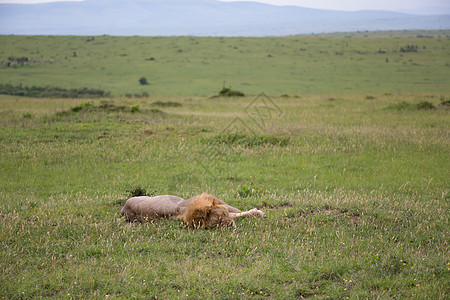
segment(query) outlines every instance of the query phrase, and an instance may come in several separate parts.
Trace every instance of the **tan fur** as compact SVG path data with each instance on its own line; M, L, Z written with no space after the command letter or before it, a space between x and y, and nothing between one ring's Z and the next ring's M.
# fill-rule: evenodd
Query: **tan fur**
M196 228L201 228L235 226L234 219L239 217L250 216L264 216L264 212L254 209L246 212L242 212L238 209L228 205L221 200L209 194L204 193L187 200L176 196L168 195L149 197L144 196L131 198L127 200L121 212L127 221L150 222L158 219L167 218L175 218L182 219L186 225Z

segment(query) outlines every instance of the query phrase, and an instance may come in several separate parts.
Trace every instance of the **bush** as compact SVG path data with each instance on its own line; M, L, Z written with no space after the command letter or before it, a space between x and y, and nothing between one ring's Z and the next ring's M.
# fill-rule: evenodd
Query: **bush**
M131 106L131 113L134 113L139 111L140 109L139 110L139 105L133 105L135 106Z
M130 190L126 190L128 197L148 196L153 196L154 193L152 192L146 192L148 191L144 188L140 186L136 186L138 187L131 188Z
M22 115L23 119L32 119L33 117L33 115L29 112L27 112Z
M422 110L430 110L435 108L433 104L427 101L423 101L417 104L416 105L417 109Z
M142 85L147 85L148 83L147 79L145 77L141 77L139 80L139 83Z
M219 91L219 96L230 97L241 97L245 96L244 93L243 93L239 91L233 90L230 88L223 87L222 90Z
M449 106L450 104L450 98L441 97L441 105L445 106Z
M74 112L87 111L93 108L94 108L94 104L91 102L86 102L71 108L71 111Z

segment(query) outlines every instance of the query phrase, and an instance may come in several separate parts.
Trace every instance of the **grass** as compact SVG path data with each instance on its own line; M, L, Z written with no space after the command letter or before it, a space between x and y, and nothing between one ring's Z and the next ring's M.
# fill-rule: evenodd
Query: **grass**
M420 32L415 33L412 37L400 37L405 33L385 32L383 36L353 37L338 37L302 36L271 38L129 37L98 36L94 40L85 37L23 36L0 36L0 83L28 87L45 87L50 83L55 87L69 89L90 89L101 90L116 96L149 94L147 95L211 96L219 94L225 80L226 86L247 95L255 95L263 91L271 95L374 93L448 92L449 83L448 78L449 61L448 50L450 41L448 31L423 32L427 37L419 38ZM10 57L25 57L29 60L23 65L6 66ZM417 52L400 52L407 46L417 47ZM139 79L145 77L147 85L140 84Z
M0 297L6 299L52 298L229 299L287 299L298 298L339 299L378 298L447 299L449 292L448 222L449 202L449 117L445 102L450 96L448 86L405 93L356 89L352 92L299 93L289 89L270 98L277 111L252 97L211 98L194 94L175 95L188 87L182 86L171 95L131 98L118 96L110 99L55 99L0 96L0 184ZM242 209L259 208L267 214L267 218L238 220L236 229L192 230L175 220L143 224L125 224L119 215L122 205L130 194L173 194L188 198L205 190ZM180 44L190 38L154 39L154 48L169 42ZM418 104L429 102L436 109L419 109ZM339 43L343 40L324 38L324 43ZM265 43L264 39L242 39L243 43L258 41ZM117 38L116 43L124 39L140 42L142 38ZM127 86L122 92L142 93ZM412 44L402 38L397 40L398 45ZM26 51L13 56L32 56ZM133 81L139 86L138 78L147 74L139 74ZM223 39L226 44L239 39ZM92 72L91 82L95 82L96 72ZM213 87L213 80L205 86ZM16 37L19 42L27 37ZM399 90L406 89L407 82Z

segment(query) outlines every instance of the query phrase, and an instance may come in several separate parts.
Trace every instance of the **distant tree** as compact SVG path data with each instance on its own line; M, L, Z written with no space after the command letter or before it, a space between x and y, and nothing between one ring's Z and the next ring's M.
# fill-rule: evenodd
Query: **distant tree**
M145 77L141 77L139 80L139 83L142 85L147 85L148 83L147 79Z

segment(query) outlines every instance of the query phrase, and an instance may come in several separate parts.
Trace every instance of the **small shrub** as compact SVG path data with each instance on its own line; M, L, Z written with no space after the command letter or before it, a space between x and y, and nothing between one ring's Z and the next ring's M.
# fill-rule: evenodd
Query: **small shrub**
M117 105L112 102L108 101L101 101L99 106L97 107L93 107L97 110L110 111L127 111L132 110L126 106L122 105Z
M72 107L71 110L73 112L87 111L93 108L94 106L95 105L91 102L85 102L77 106Z
M26 112L28 113L24 113L22 116L23 119L32 119L33 116L32 115L30 112Z
M255 186L252 184L245 184L239 188L237 192L237 196L241 198L247 198L251 196L258 196L264 193L263 188L262 186Z
M233 90L230 88L223 87L222 90L219 91L219 96L228 97L241 97L245 96L245 94L239 91Z
M140 186L138 186L127 190L126 191L128 197L148 196L153 196L154 194L153 192L149 192L144 188Z
M133 105L135 106L131 106L131 113L134 113L139 112L140 108L139 110L139 105Z
M148 83L147 79L145 77L141 77L139 80L139 83L142 85L147 85Z
M107 110L115 106L114 105L112 102L108 101L101 101L99 107L100 109Z
M425 101L423 101L421 102L417 104L416 103L416 108L420 110L431 110L435 108L433 104L431 102Z
M441 105L446 106L450 106L450 98L441 97Z

